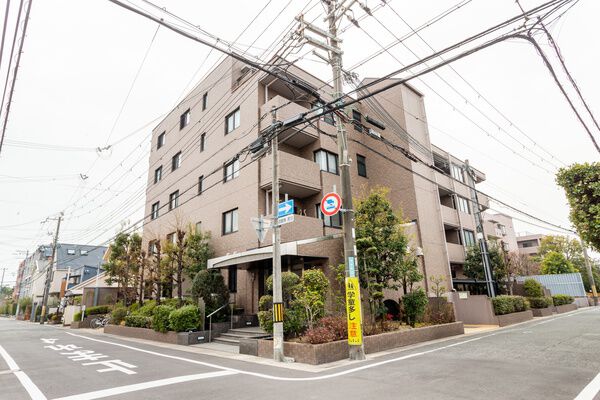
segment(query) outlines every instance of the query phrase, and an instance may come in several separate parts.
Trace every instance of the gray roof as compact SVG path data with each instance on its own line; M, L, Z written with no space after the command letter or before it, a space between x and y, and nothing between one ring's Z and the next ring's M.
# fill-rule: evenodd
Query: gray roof
M70 267L71 270L78 269L84 266L98 267L102 265L104 253L106 252L107 247L102 246L59 243L57 245L56 259L57 261L57 269L62 270L66 269Z

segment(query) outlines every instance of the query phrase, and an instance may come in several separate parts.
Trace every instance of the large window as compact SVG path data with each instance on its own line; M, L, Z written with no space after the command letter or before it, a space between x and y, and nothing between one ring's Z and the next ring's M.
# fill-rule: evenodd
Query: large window
M470 208L468 200L465 198L460 196L456 196L456 200L457 204L456 206L458 210L462 211L462 212L470 214Z
M155 184L159 182L161 180L162 176L162 166L161 166L156 169L155 168L154 178L154 182Z
M319 150L314 153L314 159L317 164L319 164L321 170L324 171L336 174L338 174L338 157L336 154L323 150Z
M240 168L240 163L238 159L236 159L224 165L224 182L226 182L238 177Z
M200 195L203 191L203 184L204 176L200 176L198 180L198 195Z
M465 181L463 171L461 167L455 164L452 164L451 167L451 173L452 177L464 183Z
M358 175L363 177L367 177L366 157L357 154L357 161Z
M222 222L223 227L222 232L223 235L229 234L238 231L238 208L223 213Z
M180 117L180 130L184 128L188 125L189 125L191 118L191 114L190 109L187 109Z
M169 199L169 210L171 210L179 206L179 192L178 190L170 194Z
M151 219L153 220L157 218L158 218L159 214L160 204L160 202L155 202L157 203L152 204L151 215Z
M205 150L206 138L206 133L202 133L200 139L200 152L203 152Z
M235 266L230 266L228 269L228 289L230 293L236 293L237 291L237 266L233 265Z
M341 212L339 212L333 216L330 217L323 214L320 208L320 204L316 204L316 212L318 216L318 218L322 219L323 221L324 226L332 227L336 227L337 228L342 227L342 217Z
M476 243L475 238L474 232L470 230L466 230L466 228L463 232L464 245L468 247L475 246Z
M207 92L203 94L202 103L202 109L203 111L207 109L208 96L208 92Z
M180 167L181 165L182 158L182 154L183 153L179 152L173 156L172 159L172 171L174 171Z
M240 110L238 107L237 109L228 115L226 116L225 127L225 134L227 134L239 127L240 123Z
M361 132L363 131L362 120L362 114L358 111L356 110L352 110L352 122L356 131Z
M164 132L160 134L157 139L157 150L164 146L166 138L166 132Z

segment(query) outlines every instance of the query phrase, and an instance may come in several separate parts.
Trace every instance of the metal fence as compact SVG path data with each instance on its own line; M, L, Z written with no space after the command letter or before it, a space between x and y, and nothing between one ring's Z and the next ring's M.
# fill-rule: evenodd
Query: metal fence
M550 291L552 295L563 294L575 297L585 297L586 295L581 275L580 273L570 273L566 274L541 275L521 276L516 277L517 282L521 283L530 278L534 279L544 286Z

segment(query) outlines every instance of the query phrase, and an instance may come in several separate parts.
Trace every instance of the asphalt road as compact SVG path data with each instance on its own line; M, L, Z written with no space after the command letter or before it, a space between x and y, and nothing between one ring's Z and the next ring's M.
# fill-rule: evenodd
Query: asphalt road
M123 399L378 399L600 399L600 309L587 309L582 311L530 322L509 328L471 336L463 336L381 356L316 373L204 355L129 341L106 335L84 334L77 331L4 319L0 319L0 399L18 400L29 399L43 400L64 398L78 400L102 398Z

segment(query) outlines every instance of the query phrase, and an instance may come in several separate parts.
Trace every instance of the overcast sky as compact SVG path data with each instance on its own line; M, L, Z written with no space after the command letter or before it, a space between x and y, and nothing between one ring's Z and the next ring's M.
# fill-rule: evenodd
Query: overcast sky
M36 0L33 5L5 141L0 158L0 266L9 268L5 281L12 281L23 251L52 240L48 233L55 229L55 221L40 223L65 211L60 242L101 244L115 234L123 223L133 223L142 218L150 133L157 122L216 61L219 55L205 47L180 36L105 0ZM425 95L431 141L475 166L488 176L480 189L525 211L557 224L570 227L565 196L553 181L556 168L570 163L598 160L597 154L534 49L523 41L510 40L452 64L461 77L446 67L439 70L440 77L431 74L411 83ZM297 0L209 1L162 0L159 5L219 37L232 42L250 21L268 2L268 6L238 41L239 47L258 57L309 2ZM381 49L368 35L384 46L411 32L401 19L416 28L459 1L392 1L382 8L379 1L369 0L366 4L377 12L343 33L344 66L350 67ZM596 16L600 15L600 3L593 0L581 0L550 28L571 71L594 112L600 109L599 47L595 43L600 34ZM419 33L431 47L440 49L520 12L514 0L472 0L455 12ZM384 54L354 70L360 78L382 76L417 59L406 47L421 57L431 54L431 49L415 35ZM306 56L299 65L319 76L330 76L329 68L313 56ZM552 232L515 220L517 232ZM324 9L315 1L310 1L308 19L314 19ZM8 40L12 40L16 2L12 1ZM520 2L527 10L543 2L538 0ZM148 54L133 87L132 83L147 50ZM114 143L110 150L99 153L93 149ZM7 62L3 61L0 76L4 79ZM357 19L365 13L355 6ZM303 47L291 60L310 49ZM551 49L543 39L543 49L549 53ZM507 117L499 115L486 101Z

